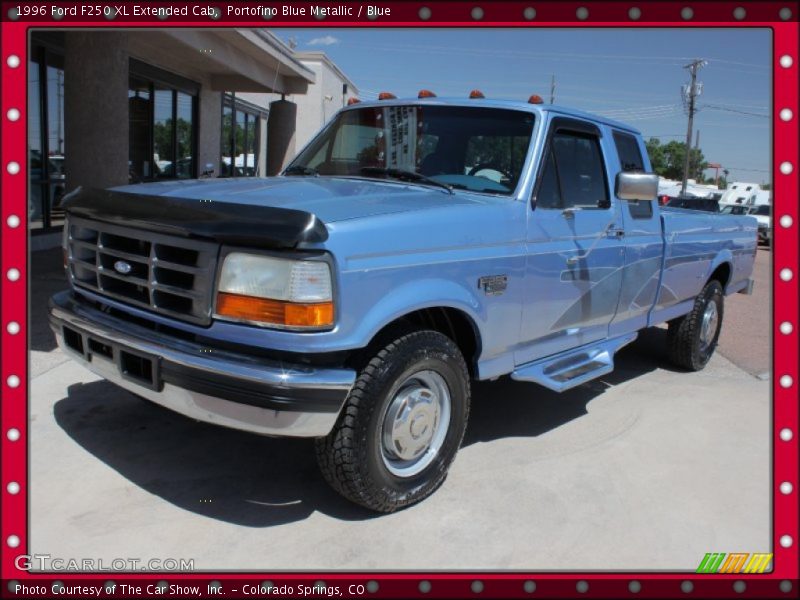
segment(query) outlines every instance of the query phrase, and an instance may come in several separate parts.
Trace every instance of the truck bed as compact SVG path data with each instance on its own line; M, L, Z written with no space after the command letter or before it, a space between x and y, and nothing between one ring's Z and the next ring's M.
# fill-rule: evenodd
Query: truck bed
M714 271L726 262L732 264L725 288L726 294L736 293L745 287L754 262L757 245L757 222L753 217L725 215L683 209L661 208L661 220L665 243L663 271L659 292L653 312L654 316L653 323L664 321L687 312L691 302Z

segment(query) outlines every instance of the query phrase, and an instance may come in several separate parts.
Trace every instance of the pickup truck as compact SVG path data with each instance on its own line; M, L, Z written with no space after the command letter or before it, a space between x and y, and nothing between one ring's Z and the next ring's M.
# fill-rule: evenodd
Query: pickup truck
M461 443L469 415L471 381L510 377L562 392L612 371L615 352L635 339L639 330L667 322L669 357L684 370L702 370L717 346L726 295L749 292L757 241L756 220L748 216L725 216L658 207L657 186L640 133L625 124L553 105L472 98L446 100L430 97L355 103L342 109L278 176L269 178L204 179L127 185L106 190L73 190L65 200L64 258L70 289L51 298L50 321L61 348L88 368L129 391L193 419L265 435L313 437L323 477L343 496L374 511L391 512L423 500L441 485Z

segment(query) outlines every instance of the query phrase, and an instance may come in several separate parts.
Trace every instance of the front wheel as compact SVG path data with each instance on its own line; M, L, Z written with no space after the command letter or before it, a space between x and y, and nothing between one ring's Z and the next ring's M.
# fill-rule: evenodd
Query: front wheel
M723 290L721 285L716 279L708 282L696 299L693 308L687 315L669 322L668 335L667 339L670 359L675 365L689 370L696 371L703 369L710 359L717 345L721 329L724 307Z
M316 441L317 459L324 477L333 488L352 501L373 510L388 513L421 501L435 491L442 483L463 439L469 411L470 389L466 364L458 348L448 337L433 331L417 331L397 338L378 352L361 371L332 432Z

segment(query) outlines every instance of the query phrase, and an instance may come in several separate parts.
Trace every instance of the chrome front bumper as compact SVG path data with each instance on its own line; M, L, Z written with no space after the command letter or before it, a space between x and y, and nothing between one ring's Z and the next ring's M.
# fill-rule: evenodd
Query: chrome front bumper
M108 380L144 398L196 420L266 435L302 437L317 437L327 435L333 427L355 379L355 371L342 368L321 368L278 362L244 354L204 347L196 343L170 336L110 315L80 300L68 290L53 296L50 301L50 324L63 351L85 367Z

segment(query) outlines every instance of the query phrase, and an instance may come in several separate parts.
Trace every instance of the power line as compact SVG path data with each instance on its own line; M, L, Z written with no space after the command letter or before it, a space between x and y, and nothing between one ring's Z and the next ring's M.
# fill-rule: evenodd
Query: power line
M395 53L399 52L423 54L468 55L523 58L551 58L568 61L590 61L595 62L599 60L610 62L648 62L664 60L676 61L686 59L679 59L675 57L653 57L622 55L603 55L568 53L531 52L502 49L481 49L444 46L432 46L424 45L402 46L367 44L356 42L349 42L349 45L379 50L389 51ZM677 62L671 62L664 66L681 64Z
M748 105L743 103L735 102L728 103L715 101L712 99L707 99L707 103L712 104L715 106L726 107L740 109L746 109L765 110L763 111L769 110L769 106L757 105Z
M736 167L731 167L726 165L726 169L730 171L735 171L733 170L739 171L752 172L767 173L771 173L771 171L769 170L756 169L752 169Z
M710 58L706 60L709 62L729 64L740 66L751 67L762 69L770 69L769 65L758 64L733 61L725 59L714 58Z
M676 114L680 106L676 104L671 105L661 105L649 107L635 107L624 109L594 110L598 113L609 118L616 118L631 121L664 118Z
M756 113L734 109L712 104L703 104L700 108L707 108L711 110L715 110L735 113L750 116L760 117L765 118L769 118L770 115Z
M640 110L666 109L668 108L671 109L678 106L675 104L667 104L663 105L641 106L628 107L628 108L613 109L609 109L605 112L628 112Z

